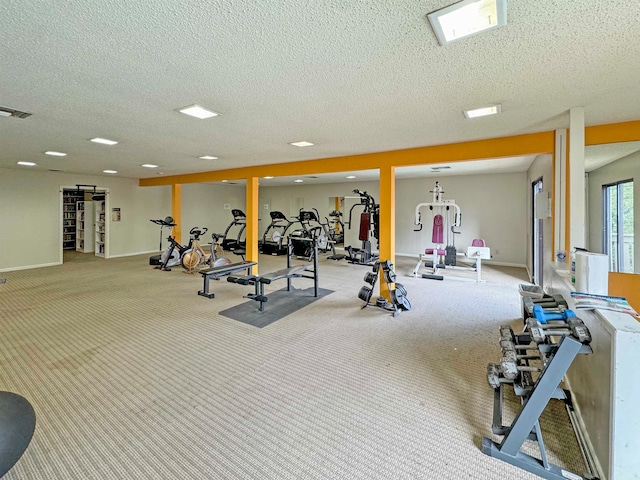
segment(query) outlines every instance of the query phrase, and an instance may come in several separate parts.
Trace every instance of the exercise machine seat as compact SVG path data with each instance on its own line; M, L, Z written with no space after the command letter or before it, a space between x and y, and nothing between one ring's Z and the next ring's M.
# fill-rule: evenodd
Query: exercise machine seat
M471 246L476 247L486 247L484 239L478 238L476 238L472 240L472 242Z
M444 249L435 249L437 252L438 255L446 255L446 250ZM430 255L434 253L434 249L428 247L426 250L425 248L425 254L426 254Z

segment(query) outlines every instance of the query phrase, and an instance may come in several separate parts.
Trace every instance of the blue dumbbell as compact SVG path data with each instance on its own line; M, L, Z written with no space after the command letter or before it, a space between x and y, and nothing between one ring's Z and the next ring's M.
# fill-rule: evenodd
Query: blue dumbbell
M561 311L549 311L538 305L535 305L533 309L533 315L540 323L544 324L551 320L566 320L572 317L576 317L575 313L570 309L565 309Z

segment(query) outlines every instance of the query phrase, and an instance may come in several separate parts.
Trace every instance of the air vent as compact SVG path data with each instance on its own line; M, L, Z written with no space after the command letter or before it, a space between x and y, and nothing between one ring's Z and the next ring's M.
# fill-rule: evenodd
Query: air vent
M62 170L56 169L48 169L48 171L53 172L62 172Z
M450 169L452 167L448 166L439 166L437 167L431 167L431 170L434 171L438 171L446 169Z
M26 118L32 115L32 114L25 112L20 111L7 107L0 106L0 116L5 117Z
M308 176L305 178L314 179L320 178L317 176Z

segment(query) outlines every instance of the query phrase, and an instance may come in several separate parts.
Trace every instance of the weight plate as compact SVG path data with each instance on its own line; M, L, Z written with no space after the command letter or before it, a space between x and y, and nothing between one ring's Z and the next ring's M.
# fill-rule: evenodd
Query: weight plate
M372 290L371 288L367 286L362 286L358 294L358 298L368 303L370 299L372 294Z
M407 295L407 291L403 284L397 283L395 284L396 290L397 292L401 293L401 295L405 296Z

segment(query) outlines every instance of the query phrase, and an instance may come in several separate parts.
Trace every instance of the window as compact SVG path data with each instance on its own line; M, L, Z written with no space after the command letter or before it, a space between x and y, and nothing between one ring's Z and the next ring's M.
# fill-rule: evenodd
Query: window
M604 251L609 257L609 266L611 271L630 273L634 273L634 230L633 215L634 209L633 186L633 180L626 180L603 186L604 240Z

